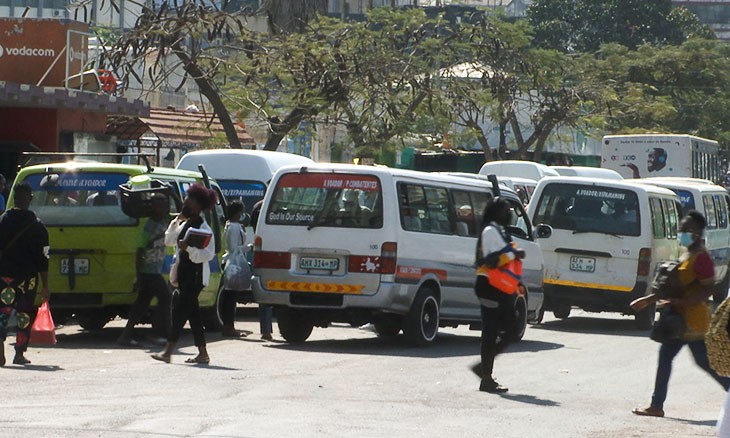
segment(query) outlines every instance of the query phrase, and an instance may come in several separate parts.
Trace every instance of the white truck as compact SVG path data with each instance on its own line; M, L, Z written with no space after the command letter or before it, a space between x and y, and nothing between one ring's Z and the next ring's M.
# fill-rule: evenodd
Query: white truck
M601 167L614 170L620 173L625 179L655 177L684 177L701 178L717 182L720 178L720 160L718 156L718 142L690 135L664 134L639 134L637 135L608 135L603 137L602 148L602 162Z

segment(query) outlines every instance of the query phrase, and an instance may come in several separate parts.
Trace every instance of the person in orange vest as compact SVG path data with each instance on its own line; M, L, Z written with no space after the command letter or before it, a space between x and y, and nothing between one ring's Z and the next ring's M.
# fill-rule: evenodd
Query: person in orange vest
M477 246L476 257L477 273L475 292L480 301L482 325L481 346L481 367L477 366L475 370L482 378L479 390L490 393L506 393L508 389L498 384L492 375L495 356L503 351L511 340L509 334L515 322L515 305L525 252L517 248L504 227L510 224L512 212L509 204L503 199L496 197L487 204Z

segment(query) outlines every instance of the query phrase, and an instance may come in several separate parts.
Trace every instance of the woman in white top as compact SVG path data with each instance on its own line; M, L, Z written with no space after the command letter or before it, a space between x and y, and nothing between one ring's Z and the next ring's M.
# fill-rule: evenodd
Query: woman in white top
M175 266L171 271L170 282L179 289L179 300L173 309L171 326L166 347L162 353L151 355L155 359L169 363L174 350L186 321L189 321L193 334L195 344L199 351L198 357L186 359L186 363L209 363L210 359L207 351L198 299L200 293L210 278L209 262L215 257L215 242L213 234L201 213L215 207L217 199L216 193L197 182L188 189L181 213L172 221L165 234L165 245L176 247L176 259ZM193 228L210 234L210 239L196 245L188 244L187 232Z
M245 255L247 249L245 245L246 239L246 234L244 229L240 222L245 210L244 204L239 201L234 201L229 205L228 216L228 220L225 227L224 235L227 245L227 251L223 257L224 264L228 264L231 255L238 251ZM226 289L222 291L223 295L221 299L221 315L223 322L222 337L244 337L249 333L237 331L234 326L236 303L236 291Z

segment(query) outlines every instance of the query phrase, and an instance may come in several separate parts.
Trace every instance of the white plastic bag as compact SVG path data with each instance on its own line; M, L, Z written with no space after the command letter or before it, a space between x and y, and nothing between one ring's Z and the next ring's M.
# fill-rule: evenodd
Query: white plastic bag
M243 291L251 289L251 279L252 273L248 262L242 251L238 250L233 253L228 259L224 272L224 286L226 290Z

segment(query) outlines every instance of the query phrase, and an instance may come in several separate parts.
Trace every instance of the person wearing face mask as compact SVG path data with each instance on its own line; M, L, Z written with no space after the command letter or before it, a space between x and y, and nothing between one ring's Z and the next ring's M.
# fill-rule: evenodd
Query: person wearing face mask
M502 333L514 326L515 306L519 276L522 270L517 266L525 256L525 252L515 246L505 228L512 221L511 210L506 200L497 197L488 203L485 210L481 231L477 246L476 263L478 267L475 292L480 301L482 322L481 349L481 366L477 365L474 370L482 378L479 391L493 393L505 393L508 389L495 382L492 374L495 357L507 346L511 339ZM501 334L501 340L497 341Z
M165 245L176 247L176 274L171 276L171 283L177 283L179 291L179 299L172 312L171 328L165 350L161 353L152 355L153 359L169 363L186 321L189 321L193 334L195 344L199 352L195 358L186 359L186 363L203 364L209 363L210 359L207 351L198 299L203 287L208 284L210 276L209 263L215 256L215 243L213 235L202 249L188 244L185 237L190 228L205 230L212 235L212 231L202 215L203 212L211 210L217 202L216 193L197 182L188 189L181 213L170 224L165 234Z
M247 249L245 245L246 237L246 233L240 222L245 211L245 207L242 202L235 200L229 205L228 214L229 218L225 226L224 237L227 244L227 251L223 258L224 264L228 263L232 254L238 251L245 255ZM236 291L230 290L224 290L222 300L222 314L223 324L222 337L243 337L247 336L248 332L237 331L234 326L236 306Z
M709 327L711 316L711 308L708 302L714 291L714 267L713 262L703 243L703 232L706 226L705 218L699 211L691 210L681 221L678 236L679 243L688 250L680 257L679 278L682 289L681 297L663 301L659 304L670 305L683 316L686 324L686 330L683 336L679 339L661 344L654 390L650 406L646 408L636 408L632 412L637 415L643 416L664 417L663 405L667 395L668 384L673 360L685 344L689 347L696 363L727 390L730 386L730 378L719 376L710 366L704 339L705 334ZM632 310L640 311L659 299L653 294L638 299L631 303Z

